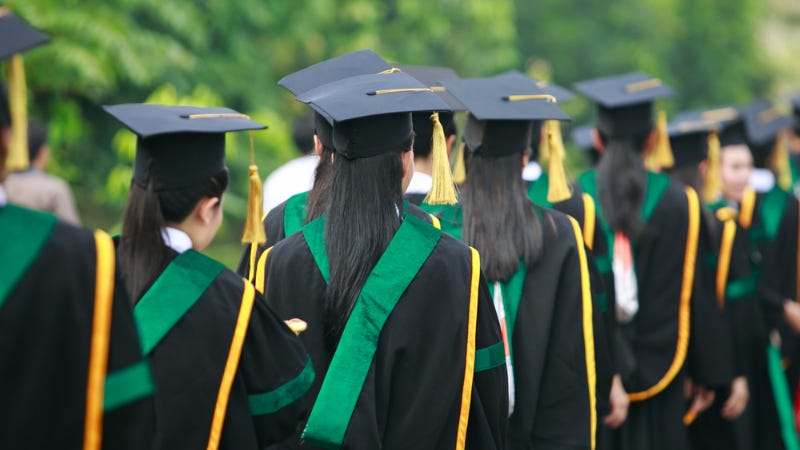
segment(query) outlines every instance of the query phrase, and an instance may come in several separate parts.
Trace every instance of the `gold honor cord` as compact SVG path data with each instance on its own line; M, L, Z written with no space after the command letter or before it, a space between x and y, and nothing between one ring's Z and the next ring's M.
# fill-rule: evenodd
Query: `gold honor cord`
M749 185L744 191L739 213L739 224L743 229L748 230L752 223L753 216L756 199L756 193Z
M553 96L548 94L521 94L519 95L513 95L503 96L501 100L512 102L518 101L539 100L546 100L552 103L556 103L557 99Z
M735 108L731 107L725 107L727 108L722 108L705 111L701 113L701 118L705 120L715 121L716 122L733 120L739 117L739 113Z
M771 122L777 119L781 116L781 112L774 107L761 111L758 115L758 119L761 124L766 124Z
M656 77L651 79L643 80L625 85L625 91L628 93L632 93L655 88L662 86L662 81Z
M596 215L595 208L595 204L593 199L588 193L583 193L582 195L584 207L584 242L589 250L593 250L593 243L594 239Z
M223 118L246 119L250 120L250 116L248 115L237 113L207 113L203 114L193 114L182 116L182 118L189 119L206 119Z
M399 68L395 67L391 67L390 69L385 70L378 73L378 75L389 74L398 72L402 72L403 71Z
M470 247L471 257L471 271L470 294L468 309L468 316L464 378L463 379L461 401L458 425L456 439L456 450L464 450L466 446L466 439L468 426L474 376L475 350L476 329L480 281L480 260L479 253L474 248Z
M719 253L718 264L716 276L716 290L718 307L720 310L724 309L725 303L726 288L728 279L732 250L736 232L736 223L732 220L726 220L723 227L723 231L722 240Z
M366 94L371 96L376 95L390 94L395 93L418 92L433 92L432 88L398 88L396 89L386 89L367 92Z

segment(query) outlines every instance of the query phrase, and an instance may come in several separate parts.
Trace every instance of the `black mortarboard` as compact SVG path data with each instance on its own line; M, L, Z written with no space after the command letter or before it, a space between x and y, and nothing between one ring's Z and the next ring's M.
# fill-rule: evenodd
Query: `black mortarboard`
M462 111L466 109L463 104L450 93L441 84L441 80L452 79L458 79L456 72L449 68L443 67L417 66L400 66L401 71L413 77L430 88L447 103L452 111ZM414 146L415 156L426 156L430 154L431 148L431 139L433 132L433 123L430 119L430 112L414 112L412 117L415 134ZM439 112L439 120L443 127L446 136L456 133L454 112Z
M4 83L0 80L0 128L6 127L11 124L11 117L9 107L8 97L7 93L7 89Z
M720 128L720 123L703 117L703 111L691 111L676 115L670 123L668 129L669 137L674 159L674 168L698 164L708 158L708 137L710 132L717 132Z
M532 80L543 93L551 95L555 97L560 104L571 99L576 95L573 92L561 86L550 83L546 81L534 79L515 69L494 76L489 78L496 78L519 79L517 80L527 79Z
M327 84L298 95L297 100L308 104L316 111L333 121L332 141L336 152L349 159L369 157L396 150L412 136L413 127L410 113L420 111L449 111L449 106L427 87L409 75L401 72L384 74L359 75Z
M155 190L166 190L182 188L211 177L225 169L225 132L264 129L264 125L250 120L248 116L227 108L215 107L174 106L150 104L120 104L102 108L138 136L133 179L139 185L145 188L151 179Z
M49 41L49 37L37 29L31 26L14 14L6 7L0 6L0 61L4 60L15 54L23 52L46 43Z
M794 118L784 114L765 100L758 100L740 109L746 132L747 144L753 156L755 167L766 167L768 159L772 153L779 134L784 128L793 127L795 123Z
M653 101L659 98L675 96L673 90L657 79L639 72L625 74L599 78L581 82L575 85L575 89L587 96L598 105L597 130L606 137L627 137L642 133L648 132L653 129L653 114L652 105Z
M507 77L501 77L445 80L441 83L467 107L469 113L464 131L464 141L469 151L481 151L487 155L502 156L520 152L530 146L533 120L570 120L558 106L554 97L537 87L535 81L527 77Z

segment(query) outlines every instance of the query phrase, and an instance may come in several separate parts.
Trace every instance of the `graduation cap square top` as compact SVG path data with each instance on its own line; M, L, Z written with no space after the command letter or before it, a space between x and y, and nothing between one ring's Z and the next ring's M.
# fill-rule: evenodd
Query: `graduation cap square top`
M736 109L727 107L721 107L713 109L690 111L677 114L668 125L668 132L671 146L674 157L674 167L677 168L697 164L707 159L709 151L709 140L713 132L715 137L725 124L730 123L738 116Z
M795 119L791 116L785 114L765 100L759 99L741 109L741 113L744 120L747 133L748 142L751 144L759 145L774 141L781 130L795 125Z
M458 76L454 70L446 67L420 66L405 66L399 66L401 71L413 77L425 85L429 87L449 105L452 111L465 111L465 106L441 85L441 80L452 79L458 79ZM427 157L431 152L431 142L433 131L433 125L428 112L414 112L412 117L415 135L414 146L415 157ZM450 112L439 112L439 118L446 136L457 134L454 113Z
M464 132L464 141L468 149L474 152L479 151L488 156L504 156L522 151L530 146L533 122L540 120L569 120L569 116L560 109L554 96L546 93L536 85L535 81L527 77L504 76L499 77L446 80L442 81L446 88L467 107L469 114Z
M37 29L31 26L23 20L11 12L8 7L0 6L0 61L4 60L15 54L23 52L44 44L49 41L49 37Z
M600 133L608 137L625 137L649 131L653 128L653 117L652 104L656 99L675 96L675 92L658 78L654 78L640 72L633 72L619 75L598 78L581 82L575 84L575 89L597 104L598 108L597 128Z
M219 107L176 106L152 104L121 104L102 107L105 111L137 135L137 145L133 180L143 188L152 180L154 189L158 191L183 188L211 177L225 169L225 132L263 129L267 127L254 121L247 116L231 109Z
M359 75L374 74L393 71L393 67L376 53L368 49L363 49L326 60L287 75L277 83L296 96L328 83Z
M374 156L383 153L396 150L410 138L413 132L413 127L410 113L420 111L429 112L450 110L449 106L428 87L409 75L402 72L394 72L387 74L373 74L356 76L326 84L298 96L297 100L308 104L316 111L331 118L333 122L333 142L336 153L350 159Z

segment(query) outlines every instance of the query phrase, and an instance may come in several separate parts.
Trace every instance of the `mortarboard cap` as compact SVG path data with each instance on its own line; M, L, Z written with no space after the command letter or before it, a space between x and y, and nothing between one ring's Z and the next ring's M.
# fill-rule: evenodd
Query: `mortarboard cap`
M253 121L247 116L227 108L213 107L173 106L152 104L120 104L102 108L138 136L133 180L143 188L152 180L154 189L158 191L183 188L211 177L225 169L225 132L264 129L264 125Z
M766 101L759 99L741 109L741 113L746 133L746 142L751 152L756 167L766 167L769 159L772 154L781 130L796 125L793 117L786 115Z
M407 74L399 72L384 74L373 74L356 76L333 82L305 92L297 97L299 101L309 104L314 110L333 121L332 141L335 151L346 158L351 159L374 156L396 150L413 135L413 127L410 113L421 111L449 111L449 106L429 88Z
M489 78L494 78L519 79L517 80L526 79L532 80L543 93L551 95L555 97L560 104L571 99L576 95L573 92L561 86L553 84L543 80L539 80L532 78L521 72L515 69L508 71Z
M695 165L708 158L708 137L710 132L717 132L720 128L720 123L703 117L703 111L692 111L678 114L673 118L668 127L669 138L674 157L674 168L691 165Z
M6 7L0 5L0 61L7 59L15 54L23 52L44 44L49 41L49 37L37 29L31 26L14 14Z
M464 133L464 142L470 151L481 151L488 155L503 156L519 152L529 147L531 141L533 120L569 120L568 116L557 106L555 97L542 91L533 80L527 77L507 77L502 77L444 80L445 87L463 103L469 112Z
M462 111L467 108L442 86L440 81L447 79L458 79L456 72L449 68L443 67L417 66L399 66L401 71L415 78L424 85L429 87L445 102L449 105L452 111ZM414 112L412 117L415 135L414 146L415 156L425 157L431 153L431 138L433 134L433 123L430 119L430 112ZM439 118L446 136L456 134L454 112L439 112Z
M675 96L674 91L660 80L639 72L635 72L620 75L598 78L577 83L574 88L582 93L598 105L597 130L606 137L627 137L641 133L648 132L653 129L653 117L652 102L659 98Z

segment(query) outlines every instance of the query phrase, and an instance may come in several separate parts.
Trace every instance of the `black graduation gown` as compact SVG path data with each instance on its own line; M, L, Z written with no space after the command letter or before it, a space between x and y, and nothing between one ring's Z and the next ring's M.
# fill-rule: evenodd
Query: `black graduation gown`
M432 251L400 298L382 329L374 356L342 444L343 449L453 448L455 443L465 366L465 343L470 293L471 260L470 249L446 234L442 234ZM313 396L317 396L332 359L325 345L322 305L326 284L302 233L294 233L274 246L266 261L266 299L284 319L298 317L308 323L308 329L300 336L311 356L317 376L312 388ZM505 448L508 402L506 371L504 361L474 374L466 448L491 450ZM498 321L485 283L480 281L475 348L479 351L496 347L501 341ZM318 448L300 441L299 432L294 438L275 448Z
M672 181L657 178L667 175L648 174L648 189L656 193L655 184L662 183L663 193L654 199L654 206L637 239L632 243L638 284L639 311L630 323L619 325L620 344L618 348L617 359L625 388L632 400L627 420L619 430L616 446L621 449L673 450L689 448L688 434L682 420L687 408L682 389L687 375L702 386L721 386L730 381L733 375L730 346L723 317L719 314L713 292L709 287L710 274L706 273L698 259L686 258L686 243L689 236L690 211L687 194L682 186ZM685 272L694 274L692 284L687 286L689 304L684 313L689 315L687 339L681 346L679 334L682 286ZM697 253L703 248L702 218L698 208L697 212L698 234ZM591 185L592 174L587 172L581 186ZM606 276L606 286L613 285L613 273L609 270ZM599 247L595 245L593 252L598 259L609 255L598 253ZM595 188L589 191L600 211ZM673 379L666 378L669 367L673 367ZM682 347L686 351L682 365L679 351ZM658 382L661 389L652 389ZM603 216L598 213L598 225Z
M0 308L0 394L3 406L0 416L0 448L17 449L83 449L85 412L95 297L97 259L95 241L91 231L58 222L34 259L15 286L6 286L11 289ZM153 385L147 362L143 358L129 302L119 282L115 278L111 317L102 436L103 447L107 449L149 449L152 438L153 407L152 398ZM42 213L29 211L31 220L40 220L46 216ZM7 212L10 206L0 207L0 216ZM10 239L10 235L3 235L0 239ZM14 256L12 264L20 263Z
M166 334L149 355L157 388L155 399L156 414L155 449L205 448L208 441L213 414L241 303L245 280L225 268L194 304ZM237 371L232 384L219 449L260 449L293 433L308 409L309 400L306 394L314 378L313 368L301 342L271 309L260 295L256 294ZM171 250L172 259L178 254Z

